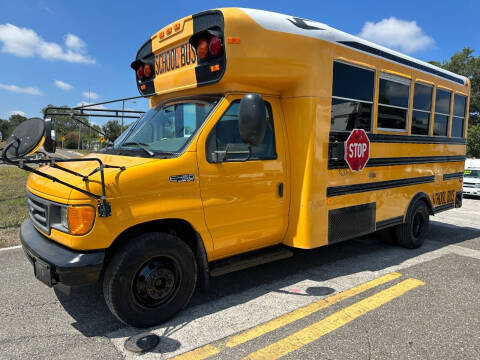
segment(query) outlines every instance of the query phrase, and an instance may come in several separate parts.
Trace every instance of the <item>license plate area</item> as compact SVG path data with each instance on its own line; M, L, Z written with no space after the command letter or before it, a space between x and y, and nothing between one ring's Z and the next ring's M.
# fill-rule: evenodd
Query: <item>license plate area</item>
M53 286L52 271L51 266L45 262L39 259L35 259L34 264L34 273L36 278L48 286L51 287Z

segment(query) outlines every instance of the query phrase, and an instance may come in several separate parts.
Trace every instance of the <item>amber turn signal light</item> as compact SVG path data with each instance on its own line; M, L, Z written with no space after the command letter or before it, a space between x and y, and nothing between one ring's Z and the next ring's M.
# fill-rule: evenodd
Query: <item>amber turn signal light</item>
M84 235L90 231L93 225L95 218L95 209L91 206L68 206L68 218L69 232L73 235Z

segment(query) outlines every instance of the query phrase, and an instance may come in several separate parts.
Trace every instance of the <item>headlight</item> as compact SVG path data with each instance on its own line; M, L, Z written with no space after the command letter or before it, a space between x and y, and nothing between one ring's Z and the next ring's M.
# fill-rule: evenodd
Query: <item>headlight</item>
M91 206L68 206L67 214L68 224L69 233L73 235L83 235L89 232L94 224L95 216L95 209Z
M59 206L52 207L53 210L51 224L52 228L74 235L84 235L90 231L94 223L95 217L95 208L91 206L70 206L63 205Z
M60 223L67 231L69 230L68 221L68 207L64 206L60 207Z
M480 188L480 183L478 183L476 184L475 185L476 188Z

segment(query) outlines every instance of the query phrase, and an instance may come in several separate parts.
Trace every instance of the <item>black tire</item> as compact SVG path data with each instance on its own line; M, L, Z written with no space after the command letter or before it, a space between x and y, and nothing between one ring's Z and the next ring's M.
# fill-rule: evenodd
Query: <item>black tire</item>
M106 302L112 313L121 321L128 325L140 328L150 327L164 322L182 310L189 302L194 292L197 278L197 268L195 258L191 250L180 238L164 233L146 233L132 239L118 249L112 258L104 274L103 291Z
M406 248L413 249L419 248L424 243L429 227L429 212L426 203L420 199L414 204L412 209L407 216L406 222L393 228L393 234L394 234L396 243L401 246Z

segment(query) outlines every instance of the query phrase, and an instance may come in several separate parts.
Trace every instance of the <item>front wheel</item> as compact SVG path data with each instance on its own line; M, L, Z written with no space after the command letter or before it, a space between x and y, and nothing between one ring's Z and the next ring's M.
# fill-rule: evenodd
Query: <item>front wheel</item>
M393 228L396 243L403 247L412 249L419 248L424 243L429 227L429 212L426 203L423 201L417 201L414 205L412 211L407 217L406 222Z
M147 233L133 239L119 248L106 269L103 284L104 297L111 312L121 321L132 326L142 328L157 325L167 320L184 308L189 302L195 288L197 276L197 268L195 258L191 250L180 238L164 233Z

